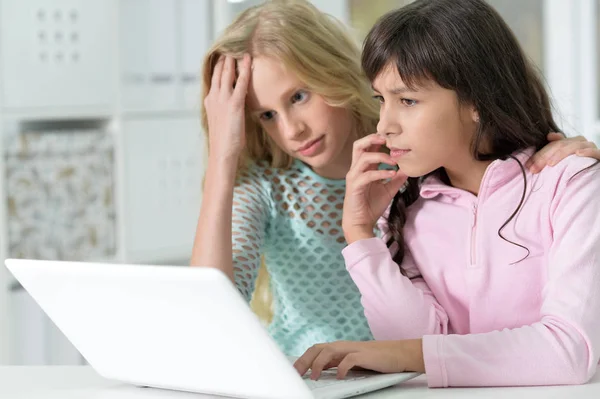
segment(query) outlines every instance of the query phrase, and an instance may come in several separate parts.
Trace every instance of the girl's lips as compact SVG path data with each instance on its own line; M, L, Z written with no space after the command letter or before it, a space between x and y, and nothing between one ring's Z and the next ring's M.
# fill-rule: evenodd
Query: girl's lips
M390 150L390 156L393 158L399 158L407 154L411 150L402 149L398 149L394 148Z
M306 156L311 156L315 154L321 147L323 142L323 136L318 139L313 141L302 147L298 151L301 155Z

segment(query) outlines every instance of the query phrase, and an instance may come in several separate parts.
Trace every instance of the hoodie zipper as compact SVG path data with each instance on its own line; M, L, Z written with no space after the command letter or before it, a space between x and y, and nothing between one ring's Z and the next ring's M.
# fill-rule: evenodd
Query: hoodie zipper
M477 256L476 249L476 241L477 219L477 204L474 203L472 207L473 217L472 222L471 239L470 262L471 266L476 266L476 254Z

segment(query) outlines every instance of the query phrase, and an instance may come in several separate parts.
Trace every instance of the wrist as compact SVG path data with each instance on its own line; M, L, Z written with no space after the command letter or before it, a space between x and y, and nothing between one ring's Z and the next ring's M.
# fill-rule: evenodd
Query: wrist
M229 182L234 183L236 177L238 165L238 159L234 157L214 157L210 156L208 162L206 172L206 180L212 179L216 179L225 182Z
M410 340L405 340L401 341L401 351L403 356L406 360L406 370L416 372L425 373L425 366L423 350L423 339L412 339Z
M375 236L372 229L364 226L354 226L352 227L343 229L345 238L348 245L360 240L374 238Z
M241 157L241 154L236 152L211 151L209 152L208 159L208 163L210 164L222 166L223 165L232 165L237 166Z
M229 146L210 146L209 144L209 149L208 154L209 162L220 162L218 163L226 162L230 163L232 162L237 163L241 156L243 151Z

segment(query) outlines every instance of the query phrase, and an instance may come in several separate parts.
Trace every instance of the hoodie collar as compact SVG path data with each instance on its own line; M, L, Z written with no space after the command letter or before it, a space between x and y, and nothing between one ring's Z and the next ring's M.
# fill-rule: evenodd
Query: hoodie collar
M491 189L502 185L520 175L522 175L522 171L520 165L512 157L508 157L504 160L495 160L488 166L485 172L481 183L479 192L480 194L487 188ZM467 192L445 184L436 176L431 175L423 180L420 189L420 194L422 198L429 199L440 195L450 197L455 199ZM518 151L511 155L523 165L534 154L534 147Z

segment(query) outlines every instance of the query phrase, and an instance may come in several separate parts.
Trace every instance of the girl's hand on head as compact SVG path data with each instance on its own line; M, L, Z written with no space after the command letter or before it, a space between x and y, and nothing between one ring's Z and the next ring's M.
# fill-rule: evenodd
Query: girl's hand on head
M581 136L566 138L562 133L550 133L547 137L550 143L543 148L531 157L524 166L534 173L539 173L545 166L554 166L569 155L575 154L579 156L584 156L594 158L600 160L600 151L597 147L594 142L588 141L585 137Z
M293 365L302 377L310 368L311 372L310 378L314 380L318 379L322 371L332 368L337 367L337 379L343 379L351 369L357 369L370 370L382 373L395 373L408 371L425 372L422 348L422 340L388 341L378 341L358 342L342 341L315 345L307 350Z
M251 59L249 55L245 54L242 60L237 62L239 73L236 81L235 74L236 60L230 56L221 56L215 66L212 77L210 90L204 101L208 122L210 155L220 159L236 161L246 144L245 129L245 101L250 77Z
M386 140L376 134L372 134L354 142L352 164L346 178L346 191L343 210L342 226L346 240L348 244L360 239L373 237L373 228L377 220L383 213L407 179L406 175L400 171L378 169L379 164L382 163L395 166L395 162L389 155L379 151Z

